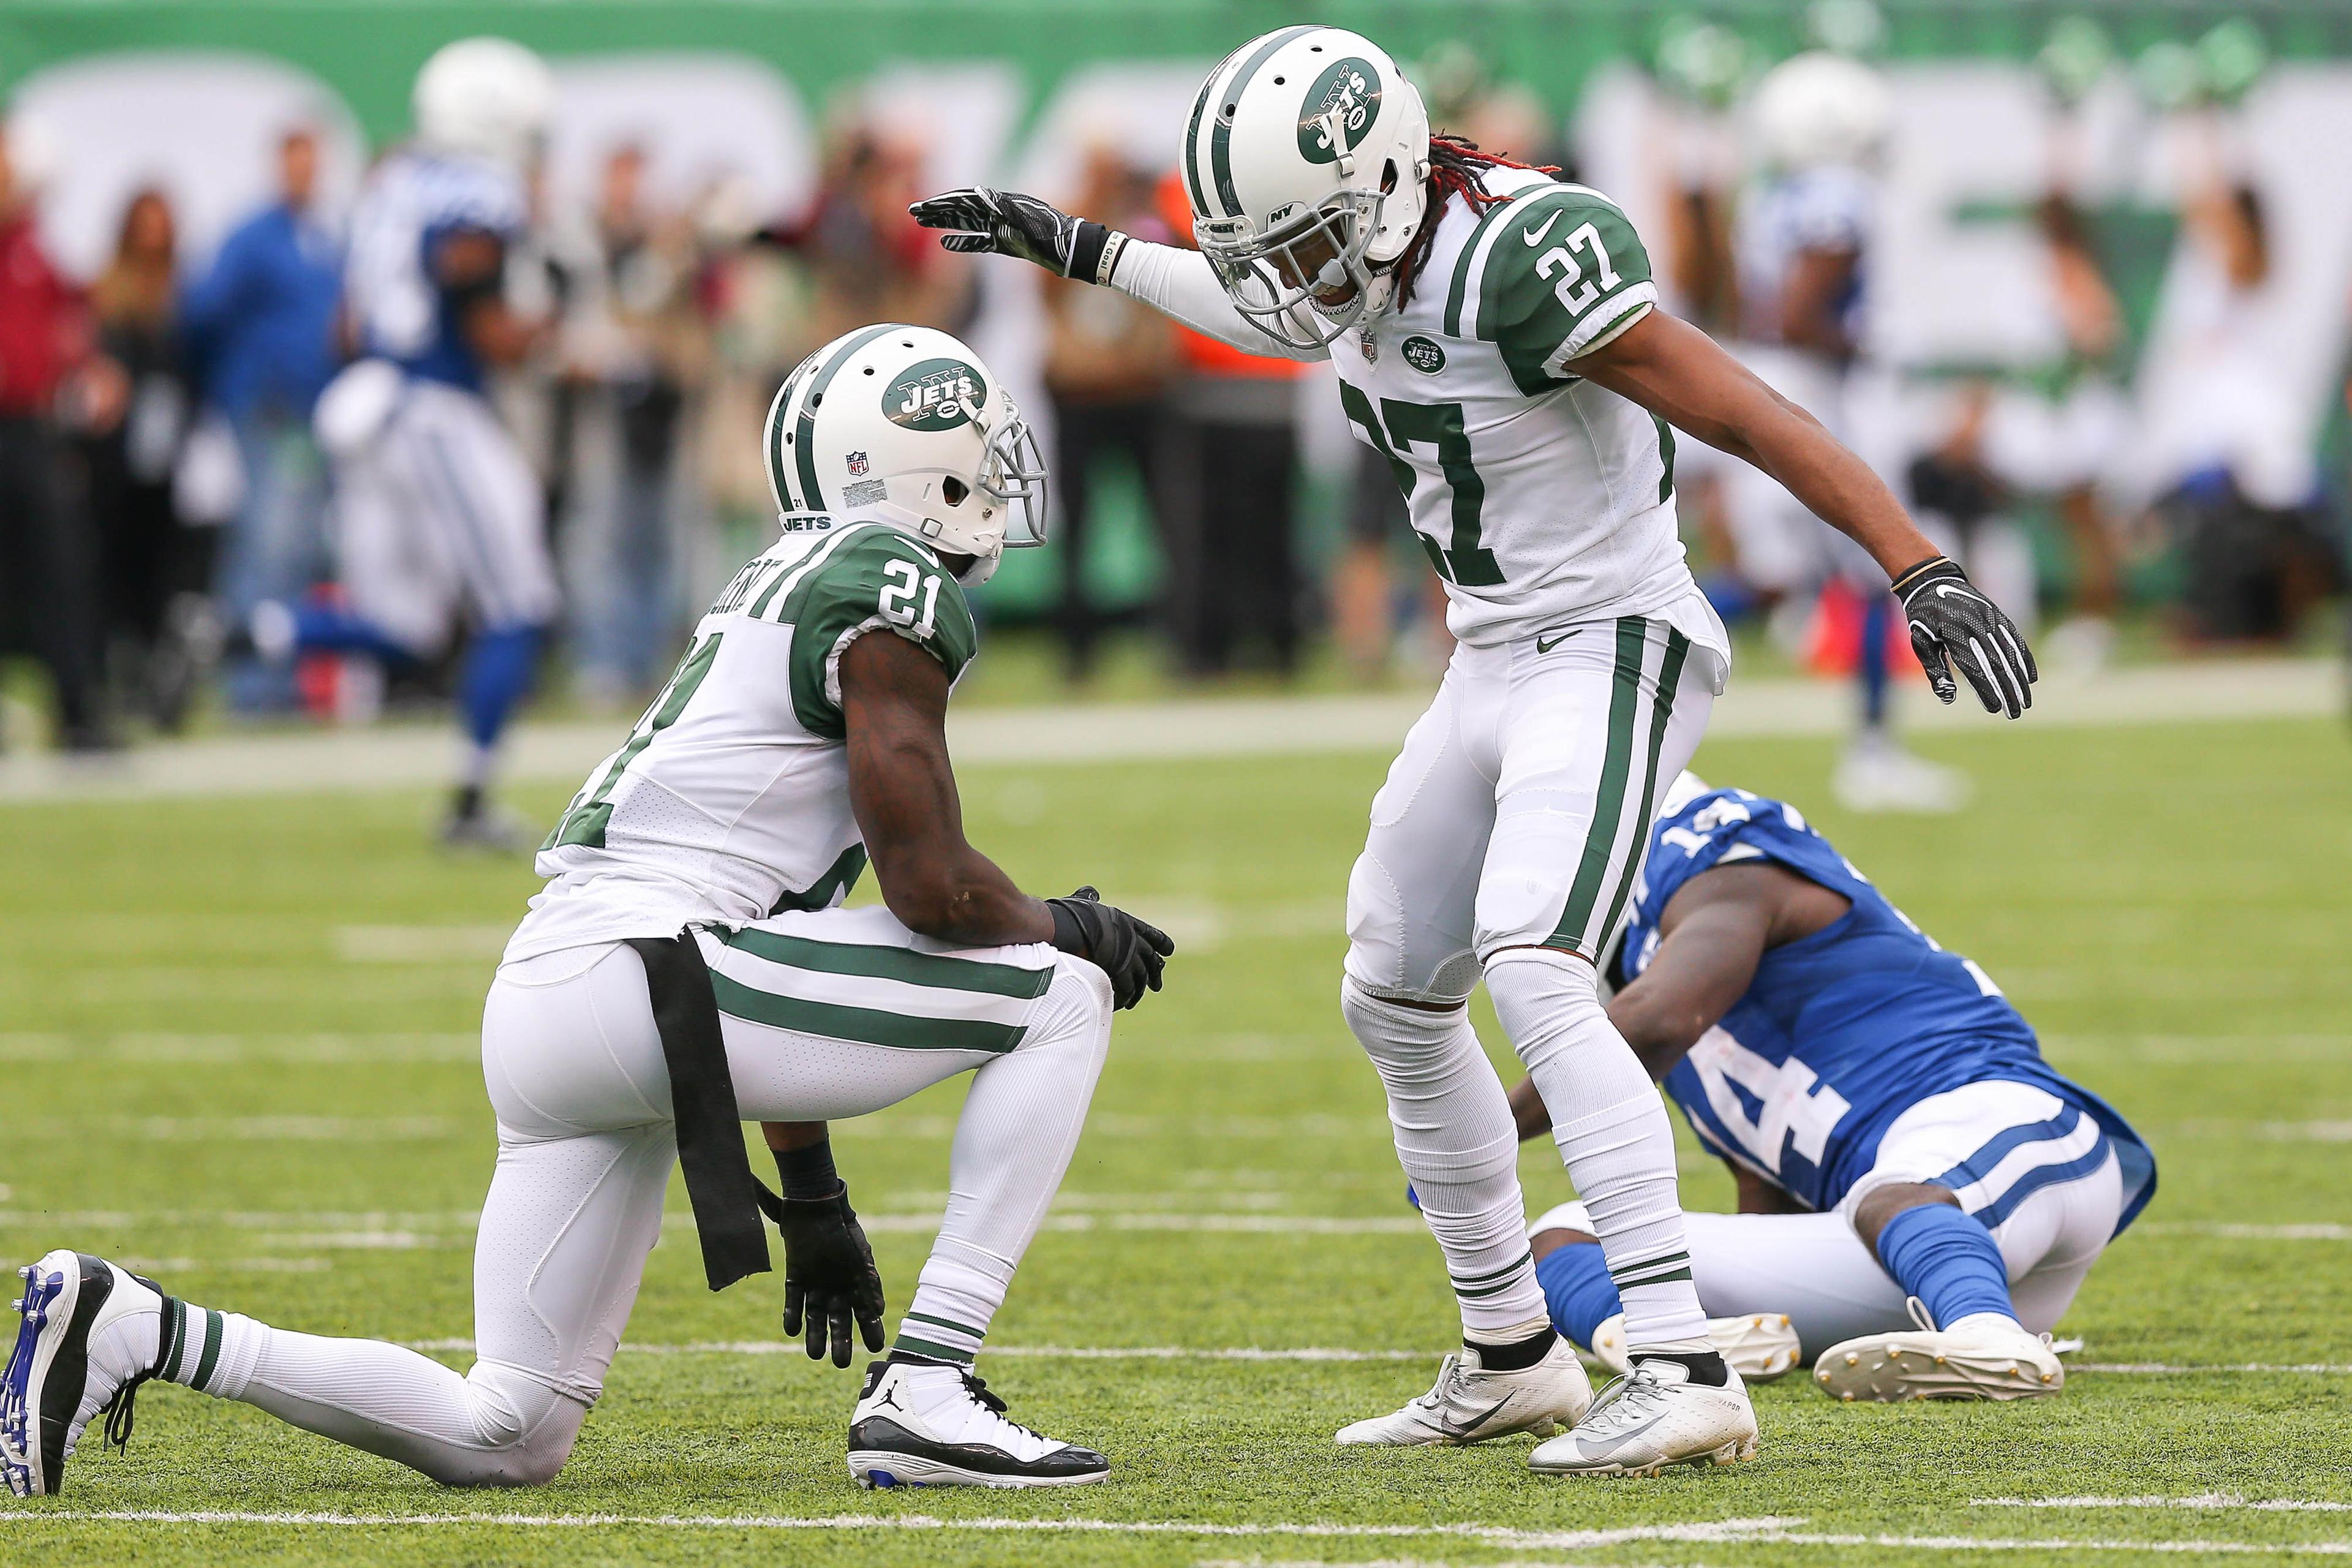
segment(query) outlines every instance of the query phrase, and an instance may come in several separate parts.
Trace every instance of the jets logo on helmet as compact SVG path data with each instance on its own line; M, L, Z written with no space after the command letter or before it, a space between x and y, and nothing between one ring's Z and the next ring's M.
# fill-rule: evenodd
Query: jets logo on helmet
M1012 402L969 347L947 333L926 328L885 323L851 332L814 352L790 374L772 404L762 434L763 458L784 531L806 531L811 519L885 523L946 554L969 558L960 580L973 585L992 575L1004 549L1042 543L1045 536L1046 476L1037 444Z
M1391 281L1388 270L1405 252L1428 214L1429 126L1421 97L1384 52L1358 34L1336 28L1300 25L1264 35L1226 58L1204 82L1189 118L1181 160L1199 246L1238 309L1274 340L1300 351L1321 351L1386 304Z
M1346 153L1352 153L1369 133L1382 96L1376 67L1360 58L1347 58L1333 64L1308 89L1298 121L1298 146L1301 155L1312 163L1336 163Z
M884 411L891 422L913 430L944 431L962 423L984 405L987 395L986 381L971 366L956 359L928 360L910 368L890 384L884 395Z

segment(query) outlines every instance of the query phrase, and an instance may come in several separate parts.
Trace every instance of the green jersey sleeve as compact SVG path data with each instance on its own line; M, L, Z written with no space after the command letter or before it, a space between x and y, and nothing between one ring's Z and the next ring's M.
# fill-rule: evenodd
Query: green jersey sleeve
M962 587L919 542L877 524L836 546L823 563L793 587L778 618L793 626L789 674L794 714L810 732L831 739L845 739L838 671L840 656L856 637L878 630L896 633L938 658L951 682L960 677L977 651L977 629Z
M1532 395L1574 378L1565 363L1601 344L1654 304L1658 297L1646 248L1621 209L1596 192L1564 185L1523 205L1489 247L1481 281L1475 336L1496 344L1517 386Z

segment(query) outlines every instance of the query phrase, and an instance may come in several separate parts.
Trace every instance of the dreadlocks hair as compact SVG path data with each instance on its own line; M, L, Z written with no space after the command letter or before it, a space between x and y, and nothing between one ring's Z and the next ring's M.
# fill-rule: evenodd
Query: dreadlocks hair
M1448 196L1459 195L1478 214L1507 199L1485 191L1482 181L1485 171L1500 166L1556 175L1557 166L1530 165L1502 155L1481 152L1475 142L1441 132L1431 136L1429 149L1430 174L1427 178L1427 204L1420 229L1396 264L1396 299L1399 306L1410 301L1422 268L1433 243L1439 212Z

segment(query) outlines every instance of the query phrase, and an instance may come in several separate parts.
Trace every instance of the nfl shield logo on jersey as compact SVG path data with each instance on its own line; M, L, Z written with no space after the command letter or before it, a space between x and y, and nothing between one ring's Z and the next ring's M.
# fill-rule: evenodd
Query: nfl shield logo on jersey
M1373 327L1370 323L1359 328L1358 339L1360 351L1367 363L1377 361L1378 344Z
M867 473L869 466L868 454L863 450L856 450L846 454L845 461L848 473L853 477L862 477Z

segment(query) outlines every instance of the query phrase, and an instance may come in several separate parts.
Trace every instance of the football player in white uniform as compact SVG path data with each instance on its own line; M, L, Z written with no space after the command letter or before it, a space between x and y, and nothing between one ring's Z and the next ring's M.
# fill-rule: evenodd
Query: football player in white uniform
M535 54L506 39L481 37L451 43L428 60L414 88L415 138L372 172L353 215L345 296L362 356L323 393L315 419L322 447L332 458L338 550L350 607L270 605L254 616L254 642L265 654L324 649L366 653L394 663L436 658L464 626L467 637L457 692L468 749L444 837L452 843L507 847L517 835L487 797L499 737L529 689L543 633L559 606L539 481L485 395L488 376L530 352L539 328L507 301L506 258L528 224L527 182L554 104L554 79Z
M885 324L849 333L804 360L778 394L763 437L784 534L720 593L667 689L571 804L539 858L548 883L512 937L485 1006L483 1062L500 1147L479 1226L475 1270L478 1361L467 1375L392 1343L307 1336L184 1302L98 1258L58 1249L24 1269L23 1326L0 1388L0 1466L19 1495L51 1493L91 1419L127 1439L136 1390L156 1377L242 1402L453 1485L536 1485L556 1475L601 1388L659 1229L670 1168L683 1164L713 1288L768 1267L755 1203L779 1219L786 1244L786 1330L847 1366L854 1317L869 1350L881 1349L882 1285L824 1138L825 1120L873 1112L961 1072L974 1075L951 1151L947 1212L887 1360L871 1365L849 1429L849 1468L865 1484L1069 1485L1103 1479L1105 1458L1014 1424L971 1368L1064 1173L1108 1049L1111 1014L1159 985L1168 938L1096 898L1031 899L965 840L943 733L947 700L976 646L965 590L992 574L1005 546L1038 542L1045 479L1034 444L1002 386L965 345L938 331ZM766 1121L783 1195L761 1194L745 1163L738 1118ZM836 908L870 859L887 907Z
M1634 1369L1610 1397L1608 1419L1538 1446L1530 1462L1544 1471L1621 1474L1752 1453L1756 1425L1744 1391L1708 1343L1686 1257L1669 1124L1659 1095L1602 1009L1592 963L1622 920L1658 793L1689 760L1728 666L1726 637L1686 571L1673 510L1670 424L1761 466L1867 548L1907 596L1924 663L1948 701L1957 668L1990 710L2017 715L2029 702L2032 663L2004 616L1936 552L1864 464L1695 330L1658 310L1646 253L1622 212L1603 195L1430 133L1418 93L1382 50L1353 32L1298 25L1252 40L1216 67L1193 104L1180 154L1200 251L1143 243L1011 192L959 190L914 205L955 251L999 251L1131 294L1199 330L1255 352L1334 361L1358 434L1390 460L1445 592L1458 647L1442 688L1374 801L1370 841L1351 877L1343 1012L1386 1083L1397 1149L1444 1252L1461 1307L1464 1345L1426 1396L1340 1433L1342 1443L1460 1443L1580 1421L1591 1399L1581 1370L1550 1327L1527 1243L1506 1092L1473 1036L1465 1004L1482 973L1507 1032L1558 1116L1558 1142L1624 1299Z

